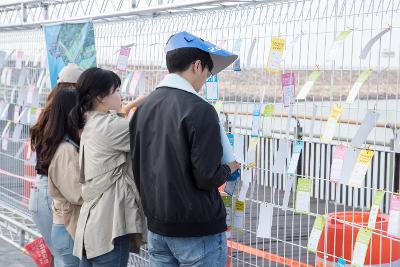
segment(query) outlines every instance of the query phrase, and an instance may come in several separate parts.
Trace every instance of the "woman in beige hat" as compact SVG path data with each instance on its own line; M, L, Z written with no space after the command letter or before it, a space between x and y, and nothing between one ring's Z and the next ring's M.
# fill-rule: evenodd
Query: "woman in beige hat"
M35 125L30 129L32 150L36 152L36 159L37 157L36 168L37 173L36 182L31 191L29 203L29 208L31 212L33 220L51 251L53 255L53 264L55 267L64 266L61 256L56 252L51 239L51 233L53 221L52 206L51 208L52 198L49 193L48 186L48 175L49 161L44 161L41 152L45 145L44 134L43 134L48 124L50 114L53 100L54 97L59 91L72 88L75 89L76 83L83 70L78 65L70 63L62 69L58 76L58 82L56 86L48 96L46 104Z

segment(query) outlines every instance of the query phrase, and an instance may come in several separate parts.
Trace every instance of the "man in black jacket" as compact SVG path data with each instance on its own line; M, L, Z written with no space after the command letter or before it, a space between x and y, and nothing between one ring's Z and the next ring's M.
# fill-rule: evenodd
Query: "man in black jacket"
M208 77L217 73L232 63L238 57L229 52L186 32L181 32L170 37L166 47L166 63L170 73L145 100L135 113L130 123L132 161L135 181L139 190L149 229L148 244L151 267L178 266L225 266L227 253L226 234L226 211L217 188L225 183L231 174L240 167L237 162L221 163L225 152L221 143L221 138L226 138L215 109L198 94Z

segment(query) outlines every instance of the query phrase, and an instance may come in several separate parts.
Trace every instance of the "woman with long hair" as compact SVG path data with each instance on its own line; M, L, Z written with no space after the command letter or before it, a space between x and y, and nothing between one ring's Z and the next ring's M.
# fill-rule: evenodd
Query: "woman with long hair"
M78 104L73 110L70 115L77 128L82 129L79 154L83 201L75 235L74 254L81 259L81 266L113 266L118 267L127 266L130 251L139 253L140 246L145 241L147 228L137 188L134 182L130 158L129 121L121 115L122 101L119 89L121 82L120 78L114 72L97 68L92 68L85 71L77 82ZM140 104L142 97L136 104Z
M70 111L77 103L77 93L75 89L67 89L60 91L54 96L48 118L48 122L43 133L43 139L44 145L41 151L42 161L48 165L48 178L49 190L52 200L53 223L51 231L51 237L53 248L62 257L63 267L79 267L79 258L72 255L75 232L81 204L82 205L79 164L79 138L78 129L74 128L68 119Z
M36 170L37 174L35 183L31 191L29 203L29 209L32 215L32 218L38 229L52 253L53 257L53 265L56 267L63 266L62 262L61 255L57 254L53 246L51 238L51 232L53 220L51 204L52 200L48 190L48 170L51 159L43 159L42 155L42 151L46 145L43 132L48 125L49 115L51 111L53 98L58 92L67 89L74 89L77 81L83 70L74 64L69 64L61 70L58 76L58 82L56 86L49 95L43 110L34 126L30 129L31 143L32 150L36 152Z

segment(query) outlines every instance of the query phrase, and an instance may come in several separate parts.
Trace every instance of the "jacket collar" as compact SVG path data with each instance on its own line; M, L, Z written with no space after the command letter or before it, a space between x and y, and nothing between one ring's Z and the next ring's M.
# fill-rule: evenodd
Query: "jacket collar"
M179 89L193 94L198 96L203 99L195 90L191 84L185 79L179 75L174 73L173 73L166 75L164 79L156 86L156 90L157 89L161 87L167 87Z

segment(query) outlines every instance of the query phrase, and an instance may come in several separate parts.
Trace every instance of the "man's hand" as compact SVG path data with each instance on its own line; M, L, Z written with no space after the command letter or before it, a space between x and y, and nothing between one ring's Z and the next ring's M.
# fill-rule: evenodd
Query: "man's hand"
M235 161L233 162L227 163L227 164L229 167L231 171L231 173L235 172L236 170L240 169L241 166L240 163L239 163Z

